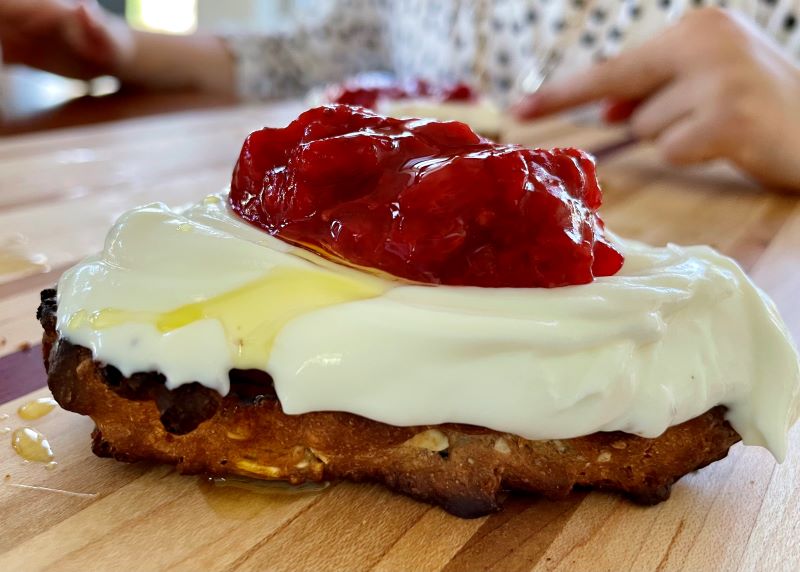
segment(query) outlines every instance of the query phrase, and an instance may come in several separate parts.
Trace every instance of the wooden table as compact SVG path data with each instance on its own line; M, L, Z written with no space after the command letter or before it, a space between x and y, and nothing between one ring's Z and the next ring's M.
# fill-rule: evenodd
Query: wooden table
M465 521L375 486L335 484L321 492L296 494L208 486L194 477L182 477L166 466L126 465L94 457L89 450L90 420L58 409L32 424L49 438L59 464L54 470L20 460L7 445L0 448L0 570L197 569L553 570L800 569L800 450L796 431L787 461L777 466L765 450L736 445L727 459L679 481L669 502L650 508L637 507L613 495L577 493L561 503L513 496L502 513ZM40 329L33 317L40 289L54 283L64 268L101 246L106 231L118 214L135 205L158 200L181 205L225 186L244 135L262 124L284 124L300 110L296 102L268 106L169 115L4 139L0 144L0 404L0 430L23 426L16 409L36 396L46 395L38 345ZM760 191L722 166L680 171L662 165L653 150L643 145L617 147L621 132L555 119L509 133L509 138L538 145L574 145L600 151L600 171L606 194L605 219L617 233L651 242L708 243L737 258L778 305L796 338L800 333L800 204L795 198Z

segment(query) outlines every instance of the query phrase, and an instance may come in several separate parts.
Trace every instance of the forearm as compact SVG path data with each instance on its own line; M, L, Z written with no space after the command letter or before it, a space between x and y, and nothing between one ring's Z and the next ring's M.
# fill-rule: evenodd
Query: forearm
M130 57L119 63L116 74L123 83L155 89L194 89L227 95L234 95L236 91L234 77L234 63L233 58L223 41L214 35L200 33L184 36L177 36L134 31L134 48Z

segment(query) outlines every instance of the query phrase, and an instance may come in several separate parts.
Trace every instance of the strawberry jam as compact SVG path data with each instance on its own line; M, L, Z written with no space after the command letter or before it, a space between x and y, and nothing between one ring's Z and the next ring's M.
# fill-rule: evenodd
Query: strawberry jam
M399 100L422 98L428 98L443 102L467 102L477 100L477 95L471 87L464 83L458 83L434 86L422 79L401 82L384 76L368 75L354 78L330 89L326 94L327 100L333 103L355 105L375 110L380 99Z
M285 128L264 128L248 136L234 171L229 200L234 211L245 220L290 243L298 245L357 266L373 268L408 280L437 284L495 287L553 287L591 282L595 276L613 275L622 267L623 257L606 239L597 210L602 201L592 157L576 149L541 150L494 143L477 135L465 123L389 118L342 104L310 109Z

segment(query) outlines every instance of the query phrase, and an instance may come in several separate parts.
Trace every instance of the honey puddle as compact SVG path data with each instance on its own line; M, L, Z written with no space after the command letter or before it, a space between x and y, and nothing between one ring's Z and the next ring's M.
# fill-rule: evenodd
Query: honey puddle
M47 463L49 468L54 468L56 464L50 465L50 463L54 463L54 455L49 442L42 433L30 427L23 427L12 432L12 446L16 453L25 460L33 462Z
M209 486L234 488L269 495L280 495L282 496L321 492L329 487L330 483L326 481L318 483L316 482L309 482L299 485L293 485L284 481L273 481L250 479L245 477L229 476L227 477L206 477L205 479Z
M0 242L0 276L23 275L45 272L50 270L47 259L43 254L29 254L24 251L24 247L26 240L22 235L15 235Z
M18 416L25 420L33 420L38 419L48 414L57 406L57 402L51 397L42 397L21 406L18 410Z
M200 477L198 481L199 489L211 509L220 517L241 520L252 519L265 509L279 505L287 505L300 501L306 497L320 493L330 486L329 482L294 485L279 481L266 481L233 476L222 478Z

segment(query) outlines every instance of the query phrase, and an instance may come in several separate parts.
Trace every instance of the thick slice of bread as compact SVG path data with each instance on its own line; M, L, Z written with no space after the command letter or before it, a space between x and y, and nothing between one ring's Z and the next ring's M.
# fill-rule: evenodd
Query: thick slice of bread
M652 504L668 498L671 485L682 476L722 458L740 437L724 419L724 407L716 407L696 418L669 429L658 438L648 439L621 432L596 433L578 438L533 441L479 427L451 424L399 428L343 412L323 412L286 416L264 372L232 372L232 392L224 397L195 383L170 392L164 386L164 377L156 373L140 373L125 379L116 369L94 361L90 351L58 337L55 327L56 299L54 290L43 291L38 316L44 329L44 356L51 392L63 408L92 417L96 425L93 448L95 454L125 461L147 460L175 464L182 473L233 474L296 483L342 479L376 482L420 500L437 504L458 517L476 517L498 509L503 490L531 491L555 498L567 495L575 486L622 492L638 503Z

